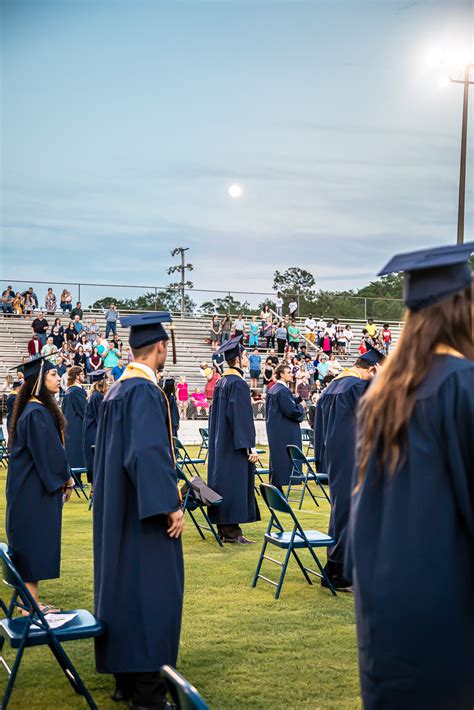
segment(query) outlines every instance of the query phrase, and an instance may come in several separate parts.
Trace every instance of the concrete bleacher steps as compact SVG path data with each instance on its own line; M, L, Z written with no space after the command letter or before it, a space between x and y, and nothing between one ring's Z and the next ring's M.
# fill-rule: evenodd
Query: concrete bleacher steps
M178 364L172 365L170 350L165 373L177 378L184 374L191 390L197 387L203 388L205 381L198 371L202 362L211 363L212 350L206 340L209 336L209 328L210 318L175 317L174 322ZM8 371L28 356L27 343L31 336L31 322L35 316L0 315L0 381L2 383ZM365 322L359 321L344 321L344 325L349 322L354 333L351 356L338 356L339 361L345 366L353 364ZM84 311L84 326L94 317L105 333L105 320L102 311L91 311ZM60 317L62 325L66 327L70 321L69 317L57 312L56 316L45 316L51 327L55 317ZM117 332L124 345L128 343L128 329L118 326ZM401 323L390 324L395 344L400 334ZM267 350L261 348L262 360ZM297 319L302 330L303 319Z

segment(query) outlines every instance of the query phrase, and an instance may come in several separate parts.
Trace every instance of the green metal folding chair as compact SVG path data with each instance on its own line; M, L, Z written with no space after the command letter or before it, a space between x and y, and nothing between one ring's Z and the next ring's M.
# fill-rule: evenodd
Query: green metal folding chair
M305 428L301 428L302 444L306 446L306 450L305 454L307 458L307 460L313 463L315 462L315 457L308 457L308 453L314 448L313 441L313 433L311 429Z
M0 465L6 468L8 467L9 457L9 453L5 436L3 426L0 426Z
M336 592L315 552L315 548L327 547L335 544L335 540L328 535L317 530L304 530L290 505L281 492L274 486L267 484L261 484L260 488L262 497L270 511L271 515L267 530L264 536L264 541L254 578L251 586L256 588L257 580L261 579L276 587L275 599L279 598L290 558L292 554L309 585L313 585L309 574L323 578L334 596L336 596ZM260 573L264 559L272 562L281 567L281 571L278 583ZM296 552L298 550L307 549L318 568L319 572L305 566ZM268 544L276 546L286 551L283 563L265 554ZM291 526L286 532L276 513L288 518Z
M211 532L220 547L224 547L214 526L209 517L206 507L197 497L185 472L178 463L176 466L177 479L185 484L187 489L183 497L181 506L184 513L188 513L201 538L206 539L203 530ZM199 509L205 519L206 525L199 524L193 513ZM220 503L214 503L213 506L220 505Z
M177 437L173 437L173 441L177 463L179 464L181 468L185 470L192 475L200 475L196 465L204 464L206 460L199 457L197 458L192 458L183 444Z
M9 677L0 707L5 710L9 701L25 648L34 646L47 645L50 649L75 692L84 697L89 707L97 710L97 707L69 657L64 650L62 644L67 641L92 638L102 635L104 631L103 624L87 610L79 609L62 612L76 615L62 627L52 629L39 606L33 598L12 561L13 554L5 543L0 543L0 556L3 580L13 591L11 600L7 603L0 599L0 607L6 616L0 622L0 654L6 641L17 653L11 670L4 657L0 656L0 662L7 672ZM13 617L15 610L28 612L27 616Z
M78 498L81 498L81 494L89 502L89 497L86 490L85 486L82 482L81 477L82 474L87 474L87 468L82 467L70 468L70 474L74 481L74 490Z
M205 451L204 463L207 461L209 445L209 434L207 428L199 428L199 432L201 437L201 443L200 448L198 454L198 458L202 457L201 456L203 451Z
M207 705L194 686L193 686L181 675L173 668L169 664L161 667L161 674L175 705L178 710L209 710Z
M298 502L298 510L302 510L301 509L306 491L307 490L317 507L320 507L317 498L324 497L330 504L330 499L325 489L323 484L328 485L328 475L324 473L318 473L312 467L309 461L300 448L295 445L289 444L286 448L291 459L293 468L290 477L287 493L287 499L291 502ZM291 488L295 485L302 485L302 492L299 501L295 499L290 499ZM313 481L321 490L324 496L318 496L313 493L309 485Z

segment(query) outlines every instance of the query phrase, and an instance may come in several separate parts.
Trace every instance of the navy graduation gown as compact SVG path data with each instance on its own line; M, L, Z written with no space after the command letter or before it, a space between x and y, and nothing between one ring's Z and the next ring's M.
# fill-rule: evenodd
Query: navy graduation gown
M266 427L270 453L270 466L272 473L271 481L274 486L288 486L292 468L292 463L286 448L288 444L297 445L301 450L302 442L300 423L305 419L305 411L300 402L301 398L296 398L284 384L278 382L268 391L265 403L266 415Z
M98 421L99 412L104 396L101 392L94 390L91 394L87 401L83 423L83 455L89 478L93 481L93 469L94 455L92 447L95 443Z
M336 540L336 544L328 549L328 560L342 566L344 562L346 545L347 527L349 518L355 459L356 433L356 411L359 400L370 383L351 375L344 375L328 385L317 402L315 413L315 455L316 465L320 472L328 474L331 504L331 510L328 534Z
M208 485L223 497L223 504L209 508L209 514L212 521L221 525L240 524L259 520L260 516L255 498L254 484L255 478L255 465L248 461L248 450L255 447L255 428L249 387L239 374L225 374L216 384L209 421Z
M8 395L6 402L6 408L7 412L6 417L6 422L7 432L9 432L11 420L13 413L14 406L16 401L16 393L12 393Z
M171 539L167 533L167 514L180 508L175 467L172 451L166 397L152 381L138 377L127 379L125 374L109 390L100 408L94 462L94 573L95 613L106 625L107 633L96 640L96 665L99 673L156 672L164 664L176 665L180 632L183 599L184 577L181 539Z
M70 386L64 396L62 403L62 410L67 422L66 434L65 441L68 463L71 468L84 468L85 464L83 450L83 423L87 401L87 395L84 389L78 386Z
M17 421L16 430L10 455L6 489L6 529L9 546L15 551L14 561L24 581L35 582L39 580L59 578L60 572L62 509L63 505L61 488L69 479L66 454L52 414L44 405L29 401Z
M361 684L365 710L472 710L474 704L474 362L438 354L418 391L415 407L408 424L406 459L394 476L389 476L385 467L377 465L375 453L371 457L364 482L352 502L349 542L355 598Z
M170 412L172 431L173 436L177 437L180 424L180 417L176 399L174 395L170 394L168 397Z

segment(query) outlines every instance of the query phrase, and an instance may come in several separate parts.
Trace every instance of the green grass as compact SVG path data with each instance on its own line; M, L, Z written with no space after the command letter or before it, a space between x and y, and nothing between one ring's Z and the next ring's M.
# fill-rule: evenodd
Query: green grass
M213 710L262 709L280 710L291 708L346 710L360 707L353 602L352 595L339 594L336 598L319 586L319 579L311 588L305 581L293 560L290 565L280 599L273 600L274 588L261 580L255 590L250 587L268 517L267 512L260 505L263 519L259 524L245 525L245 535L258 541L258 545L241 547L227 546L222 550L209 538L202 542L189 518L184 537L185 561L185 601L178 670L196 686ZM64 508L61 579L41 583L41 598L64 608L93 608L92 545L91 515L84 500L73 498ZM84 700L75 695L48 649L34 648L26 651L9 705L11 709L86 708ZM66 643L66 648L99 707L105 709L126 707L110 700L113 678L95 673L93 641ZM305 526L327 531L328 504L324 502L316 513L308 498L301 519ZM279 573L276 566L264 561L264 573L273 578ZM3 493L0 500L0 522L5 520L5 499ZM0 467L0 485L4 491L6 471ZM6 675L0 665L0 686L5 688ZM13 658L12 649L6 648L4 655L8 662ZM281 553L274 547L274 557L281 558Z

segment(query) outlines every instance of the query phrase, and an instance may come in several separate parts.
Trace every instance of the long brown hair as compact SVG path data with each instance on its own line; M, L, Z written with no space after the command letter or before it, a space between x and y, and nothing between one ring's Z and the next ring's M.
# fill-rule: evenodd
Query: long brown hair
M88 395L89 400L92 395L95 390L104 395L106 394L109 388L109 383L107 377L99 381L94 382L90 387Z
M17 422L25 407L33 395L37 380L37 376L33 375L25 379L15 398L15 402L9 432L9 448L11 448L15 438ZM45 386L44 376L39 394L35 396L51 413L62 442L64 443L64 439L66 427L66 420L60 409L56 400L52 394Z
M407 429L416 401L417 390L429 370L437 345L445 345L456 350L469 359L474 359L471 289L467 289L417 312L405 311L404 327L395 352L391 354L366 394L360 402L358 420L364 424L359 427L357 454L359 472L358 486L364 481L369 460L372 452L376 451L378 466L387 466L389 474L393 475L404 460Z

